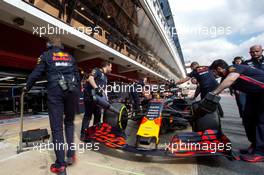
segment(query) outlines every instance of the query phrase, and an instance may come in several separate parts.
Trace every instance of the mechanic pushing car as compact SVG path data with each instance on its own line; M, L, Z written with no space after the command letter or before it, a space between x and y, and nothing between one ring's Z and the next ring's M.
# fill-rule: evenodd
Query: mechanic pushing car
M84 116L82 122L81 134L80 138L81 140L85 137L85 133L84 132L89 126L90 121L93 114L94 118L93 125L94 125L98 124L101 120L101 114L102 108L97 105L93 98L92 90L94 90L97 96L98 95L106 98L106 94L105 92L107 84L107 78L106 74L111 72L112 70L112 63L108 61L104 61L101 65L101 67L99 68L94 68L88 78L85 87L84 93L85 111Z
M195 77L198 82L200 86L200 91L201 99L203 99L206 95L207 93L212 91L215 90L218 85L218 83L215 78L213 71L208 68L210 67L205 66L201 66L197 63L199 62L192 62L190 66L190 67L192 70L192 72L187 75L187 77L182 79L175 83L179 85L188 81L192 78Z
M61 175L66 175L66 166L73 164L76 159L74 150L70 149L67 150L67 159L65 162L65 153L63 127L63 122L65 126L65 131L66 141L68 145L68 148L71 148L74 143L74 127L75 107L78 103L79 91L79 80L80 80L77 65L74 57L64 51L60 38L54 37L47 43L48 51L44 52L38 59L37 65L33 71L28 78L26 86L23 90L25 91L29 91L37 80L45 73L46 73L48 81L48 101L47 101L50 123L52 134L52 138L54 146L56 156L56 160L54 164L52 164L50 168L51 172ZM63 118L63 114L65 114L65 118Z
M212 69L215 70L218 76L225 78L215 91L213 91L214 94L218 94L222 92L226 88L232 87L233 89L238 90L245 93L250 96L253 95L256 101L253 105L255 105L254 109L246 103L245 109L246 113L252 113L250 120L244 122L250 122L250 126L255 128L252 128L252 132L249 138L248 132L247 134L249 140L252 144L252 151L248 152L247 154L241 155L241 159L248 162L264 162L264 112L263 108L264 104L264 97L263 99L264 91L264 71L245 65L235 65L229 66L225 61L220 59L213 62L211 66Z
M259 99L261 95L263 100L264 99L264 95L258 94L246 94L245 106L244 113L243 118L244 116L243 123L245 128L246 134L249 140L252 144L246 149L242 149L241 148L240 153L244 154L251 153L254 151L256 136L256 121L251 120L257 116L257 111L259 110L258 107L258 99ZM263 70L264 72L264 63L263 50L261 45L255 45L251 47L250 48L249 53L251 57L251 59L245 61L243 64L250 66L253 68Z

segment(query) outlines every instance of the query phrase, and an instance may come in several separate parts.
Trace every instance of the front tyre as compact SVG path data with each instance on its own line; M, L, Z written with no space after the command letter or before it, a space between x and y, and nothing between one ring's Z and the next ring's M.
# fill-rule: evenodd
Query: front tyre
M111 104L115 109L119 111L119 114L117 114L109 110L105 110L104 113L104 117L103 121L113 127L118 128L124 130L126 129L128 120L128 113L127 109L125 105L121 103L115 103Z

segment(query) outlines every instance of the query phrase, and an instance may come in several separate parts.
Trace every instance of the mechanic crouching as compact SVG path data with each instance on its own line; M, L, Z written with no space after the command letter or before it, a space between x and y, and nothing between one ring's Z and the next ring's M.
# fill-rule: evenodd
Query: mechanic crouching
M241 159L248 162L264 162L264 107L263 109L264 104L264 100L263 96L264 92L264 71L245 65L235 65L229 66L225 61L220 59L213 62L211 68L216 72L218 76L225 78L222 82L213 93L217 94L221 93L224 89L231 87L235 90L238 90L247 94L248 95L253 95L256 101L254 103L255 108L251 108L251 104L249 107L246 102L245 110L245 114L255 114L250 116L251 118L245 121L252 127L250 138L247 132L248 138L252 145L253 150L245 154L241 155ZM249 118L246 115L245 118Z
M84 95L85 111L82 123L80 140L83 140L85 137L85 131L89 126L92 115L94 116L94 118L93 125L94 125L98 124L101 120L101 114L102 108L98 106L94 100L93 99L93 95L92 91L94 91L96 95L107 98L106 97L106 93L105 92L107 84L107 78L106 74L111 72L112 70L112 63L107 61L106 61L102 63L100 68L94 68L88 78L85 86Z
M54 164L52 164L50 168L51 172L62 175L66 174L66 165L72 165L76 159L75 154L75 150L70 149L74 146L74 128L75 106L77 105L79 97L79 79L80 81L78 70L75 59L68 53L64 52L63 47L61 43L60 38L54 37L47 45L49 50L45 52L38 58L38 64L28 78L26 86L23 90L25 91L29 91L37 80L45 73L46 73L48 81L48 92L47 101L49 117L52 134L52 138L54 146L56 156L56 160ZM63 122L65 127L65 131L66 141L69 149L67 151L67 159L65 162L65 150L63 128ZM62 115L65 114L65 117Z

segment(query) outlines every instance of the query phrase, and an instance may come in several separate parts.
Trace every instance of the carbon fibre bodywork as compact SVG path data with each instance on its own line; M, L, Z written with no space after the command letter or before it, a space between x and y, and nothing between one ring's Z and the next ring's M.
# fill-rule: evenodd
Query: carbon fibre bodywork
M146 149L139 147L135 147L135 145L129 145L126 141L127 137L124 131L118 128L113 127L106 123L102 123L100 124L86 129L86 137L82 140L85 142L89 142L91 141L98 142L108 147L138 154L156 156L164 156L169 157L182 158L202 156L225 156L233 160L237 159L234 155L231 148L231 143L229 139L221 132L213 130L208 130L201 132L183 132L173 136L169 141L167 145L162 145L166 147L155 149Z
M213 156L226 156L236 161L237 157L233 154L230 140L222 133L219 116L216 111L220 97L214 96L213 94L209 94L205 99L198 103L194 103L191 107L185 104L184 105L181 111L173 109L174 108L169 99L151 99L145 114L144 112L140 119L138 129L134 136L138 139L134 145L129 142L124 128L120 128L116 123L120 123L122 117L113 117L116 118L120 118L120 122L115 120L115 124L105 122L98 125L90 127L85 130L86 135L83 139L84 142L92 141L99 142L109 147L135 153L137 154L158 156L179 157ZM162 127L165 127L162 122L166 120L170 122L176 120L184 120L190 122L191 125L194 132L182 132L167 138L166 142L162 145L159 141L160 134ZM145 147L149 143L154 143L156 148ZM194 123L196 122L200 126L196 127ZM182 115L187 114L187 119ZM143 142L138 141L143 137ZM103 116L106 118L111 116Z

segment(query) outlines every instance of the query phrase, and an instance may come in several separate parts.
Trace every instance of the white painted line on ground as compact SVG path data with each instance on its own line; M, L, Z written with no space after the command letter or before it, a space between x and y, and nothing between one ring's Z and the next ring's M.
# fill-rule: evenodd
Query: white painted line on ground
M11 159L19 157L24 154L28 152L24 152L22 153L13 155L3 159L0 159L0 162L4 162Z
M99 168L103 168L120 172L127 173L131 175L144 175L144 173L135 172L118 168L113 167L105 165L99 164L93 162L89 162L85 161L86 162L82 162L88 165L94 166ZM23 153L13 155L3 159L0 159L0 161L1 163L12 159L20 157L25 154L30 153L34 150L30 150L32 151L21 152ZM198 175L198 165L196 164L191 164L190 167L190 171L188 171L188 175ZM51 155L46 151L48 150L44 150L44 151L38 153L42 154Z
M135 175L145 175L143 173L131 172L133 171L125 170L109 166L104 165L91 162L83 162L86 164L98 167L103 168L114 170L116 171L128 173L132 175L132 174Z
M83 163L94 166L101 168L110 169L116 171L127 173L130 175L145 175L144 173L140 173L127 170L124 170L122 169L109 166L95 163L93 162L88 162L86 161ZM39 153L44 154L48 155L50 154L46 151L42 152Z
M197 163L192 165L192 169L191 169L190 173L187 174L192 175L198 175L198 166L197 162L195 162Z

